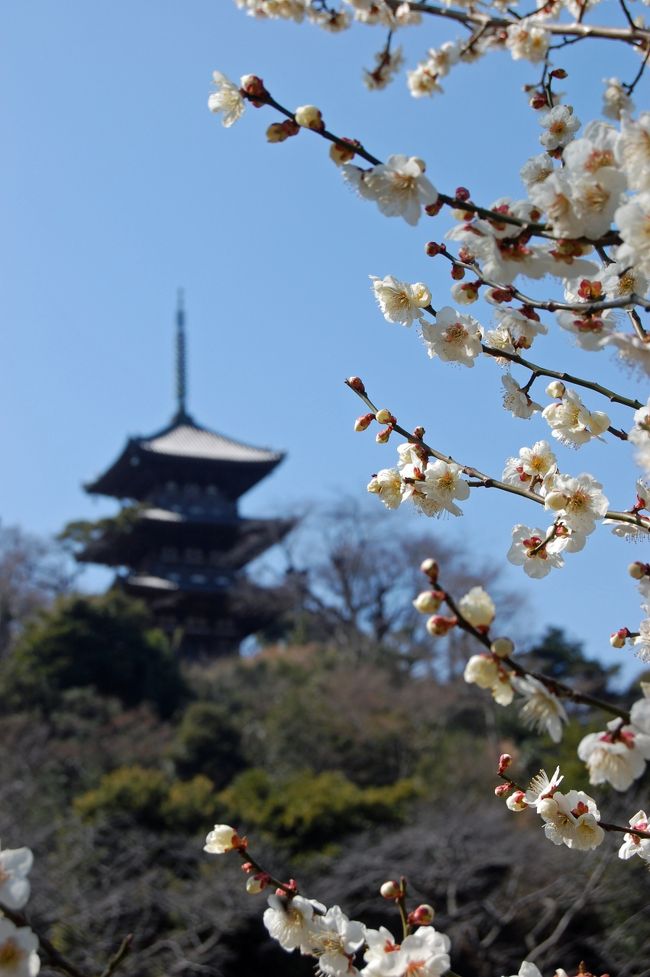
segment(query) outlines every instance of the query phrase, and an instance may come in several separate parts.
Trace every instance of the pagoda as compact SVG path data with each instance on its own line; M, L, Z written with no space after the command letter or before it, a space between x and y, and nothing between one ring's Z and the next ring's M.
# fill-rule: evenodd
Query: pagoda
M245 565L284 537L294 524L293 520L244 518L237 511L240 497L274 470L284 457L283 453L246 444L206 428L195 421L186 408L186 343L184 310L180 293L176 321L176 382L177 408L170 424L149 436L129 438L121 454L98 478L84 486L88 493L113 497L123 503L119 515L85 526L82 548L76 553L77 560L121 568L114 585L149 604L155 623L165 631L184 658L206 659L236 652L244 637L271 626L288 605L283 590L259 587L245 576Z

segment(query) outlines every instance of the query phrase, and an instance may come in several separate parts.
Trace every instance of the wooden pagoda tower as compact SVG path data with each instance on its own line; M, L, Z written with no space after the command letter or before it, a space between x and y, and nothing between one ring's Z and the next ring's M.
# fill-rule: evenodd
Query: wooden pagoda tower
M184 310L180 294L176 322L176 382L177 410L169 425L146 437L130 437L120 455L100 476L84 487L88 493L114 497L122 502L122 509L116 518L97 521L76 558L81 561L120 567L115 585L146 602L152 611L155 621L174 641L184 658L205 659L236 652L243 638L273 624L288 604L283 590L259 587L244 574L246 564L283 538L294 524L292 520L242 518L237 503L243 494L272 472L284 457L282 453L245 444L199 425L186 410L186 343Z

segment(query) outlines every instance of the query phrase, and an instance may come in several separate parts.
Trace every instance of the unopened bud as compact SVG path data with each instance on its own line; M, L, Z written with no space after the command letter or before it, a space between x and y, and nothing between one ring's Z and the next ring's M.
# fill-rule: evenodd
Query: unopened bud
M470 198L470 192L467 188L460 186L455 191L455 199L464 202L468 201Z
M380 888L380 895L385 899L390 900L399 898L402 894L402 889L400 883L395 880L390 880L383 883Z
M368 413L357 418L354 424L354 431L359 432L366 430L375 418L375 415L372 413Z
M376 412L375 417L378 423L385 424L390 423L393 419L391 412L385 408Z
M366 392L364 383L359 377L355 376L351 376L346 380L347 385L357 393L365 395Z
M465 269L461 266L455 263L452 267L450 272L452 279L458 281L463 279L465 275Z
M244 862L240 867L243 872L248 873L253 872L254 868L253 864L250 862Z
M609 641L611 646L618 649L623 648L630 633L627 628L621 628L611 634Z
M264 84L261 78L253 74L242 75L240 79L240 88L250 96L255 97L264 97L267 93Z
M508 658L514 651L514 644L510 638L506 637L500 637L493 640L489 648L498 658Z
M408 915L408 921L411 925L426 926L431 924L435 915L433 907L427 904L421 904Z
M497 786L494 790L495 796L501 798L507 796L512 788L510 784L506 783Z
M425 246L425 253L429 256L435 256L446 251L446 246L433 241L429 241Z
M511 765L512 761L512 755L505 753L500 756L499 760L498 769L498 774L502 775L505 771Z
M548 101L545 93L537 92L530 98L529 103L530 107L535 110L539 110L548 107Z
M418 425L413 431L413 437L420 440L424 437L425 431L424 427Z
M439 198L435 203L427 204L424 209L426 214L429 216L436 216L441 210L443 205L443 201Z
M276 123L269 125L266 131L266 137L268 142L273 143L277 143L282 142L289 138L289 134L286 129L283 123Z
M256 894L262 891L266 887L263 879L258 876L250 876L246 882L246 891L250 894Z
M650 568L650 564L645 564L640 561L635 561L628 566L628 572L631 577L638 580L642 579L644 576L648 574Z
M433 615L426 621L426 628L429 634L433 637L441 637L446 635L458 624L456 616Z
M298 107L294 113L295 122L302 127L317 131L321 131L325 128L321 112L316 106L310 105Z
M528 806L524 799L525 796L523 791L518 790L506 799L506 805L509 810L517 812L525 810Z
M352 140L343 140L347 145L342 145L339 143L335 143L330 147L329 154L333 162L337 165L342 165L352 160L355 156L356 150Z
M379 431L376 435L376 443L383 444L387 443L393 430L391 426L389 426Z
M425 614L435 614L439 609L445 595L443 591L430 590L421 592L413 601L413 605L418 612Z
M568 74L566 70L561 68L556 68L550 72L551 77L562 80L568 77Z
M556 398L562 398L567 390L565 386L560 380L553 380L546 388L546 394L551 397Z
M420 564L420 569L424 574L428 576L432 583L437 582L439 571L439 566L436 560L432 558L427 558Z

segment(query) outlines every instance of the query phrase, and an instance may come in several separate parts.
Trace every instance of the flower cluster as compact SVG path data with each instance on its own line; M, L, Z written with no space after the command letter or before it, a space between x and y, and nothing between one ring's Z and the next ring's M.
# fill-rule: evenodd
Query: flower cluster
M37 952L38 938L28 926L17 925L1 911L4 906L6 910L20 910L26 905L30 894L30 885L28 877L33 861L32 851L25 847L17 849L0 850L0 973L9 977L36 977L40 969L40 959Z

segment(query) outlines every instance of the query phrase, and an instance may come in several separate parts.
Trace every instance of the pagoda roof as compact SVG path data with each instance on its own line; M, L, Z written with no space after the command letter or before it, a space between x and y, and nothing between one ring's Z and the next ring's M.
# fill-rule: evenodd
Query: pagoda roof
M89 493L136 499L146 498L150 490L163 481L188 482L196 481L201 484L214 484L227 498L236 499L272 471L284 459L284 453L251 445L231 438L198 424L186 412L179 412L170 425L148 436L130 438L118 458L101 475L84 487Z

